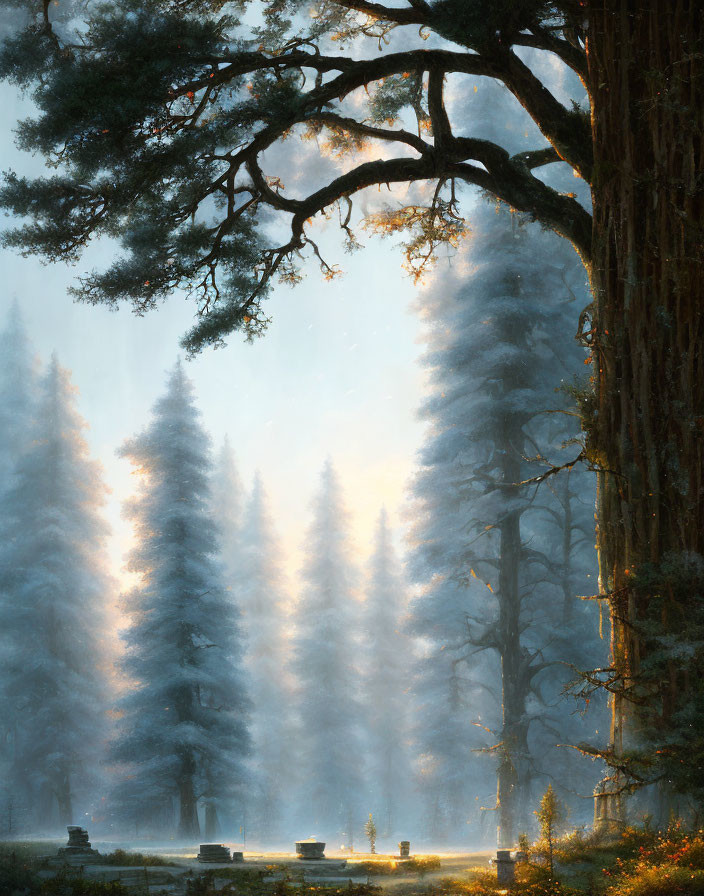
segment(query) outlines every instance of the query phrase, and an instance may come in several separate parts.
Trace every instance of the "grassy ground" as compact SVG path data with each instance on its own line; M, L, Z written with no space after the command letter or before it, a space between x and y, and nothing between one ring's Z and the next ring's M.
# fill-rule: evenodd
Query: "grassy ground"
M169 863L163 855L153 855L117 850L105 857L108 861L97 867L57 869L46 862L45 857L56 855L57 842L20 842L0 843L0 896L16 893L25 896L151 896L161 891L160 883L166 883L169 892L182 896L288 896L381 896L384 890L400 894L425 893L430 883L458 873L466 880L471 856L418 856L409 863L398 863L383 857L354 858L342 870L328 865L328 873L337 875L339 879L326 879L324 869L306 867L288 855L265 857L271 859L245 865L209 868L182 861ZM121 879L116 881L105 879L115 876L118 871Z
M549 874L546 852L537 846L532 850L529 863L518 866L517 881L510 891L513 896L704 896L704 831L689 832L675 825L663 834L633 827L611 841L576 833L556 843L554 875ZM499 896L495 873L487 868L486 855L422 857L407 866L382 857L350 860L341 875L355 879L341 881L310 877L303 866L279 856L271 862L214 869L175 867L171 892L183 896L385 896ZM160 892L154 877L149 889L136 872L128 882L108 882L86 877L74 869L48 875L38 857L56 853L56 842L0 843L0 894L31 896L148 896ZM147 869L156 864L163 866L165 857L119 852L114 859L126 867L144 868L144 880L149 883Z

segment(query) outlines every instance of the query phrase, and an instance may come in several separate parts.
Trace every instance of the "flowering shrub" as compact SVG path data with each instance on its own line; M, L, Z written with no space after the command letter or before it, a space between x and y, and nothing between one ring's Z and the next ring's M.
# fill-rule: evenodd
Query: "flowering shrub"
M687 833L679 825L675 825L662 835L652 835L651 842L642 844L633 858L618 858L613 868L605 873L606 877L615 878L606 891L606 896L704 896L704 832Z

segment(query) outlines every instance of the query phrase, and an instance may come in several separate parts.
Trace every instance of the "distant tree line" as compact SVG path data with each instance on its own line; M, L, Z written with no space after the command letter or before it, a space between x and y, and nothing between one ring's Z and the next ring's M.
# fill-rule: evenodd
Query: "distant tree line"
M125 507L136 537L126 565L137 581L115 611L116 586L107 575L100 471L89 458L68 375L54 359L40 379L18 311L8 320L1 376L3 502L1 579L3 741L1 759L8 775L5 816L17 828L71 823L88 810L99 826L137 836L166 831L189 840L227 835L278 844L293 829L359 843L371 809L382 838L407 833L450 842L487 840L494 824L507 845L532 824L530 809L547 781L578 808L595 781L570 745L591 737L603 718L578 715L562 693L577 669L597 662L603 652L593 604L577 600L596 572L589 529L594 497L590 475L568 468L543 480L548 458L569 457L582 352L561 352L557 340L580 282L573 262L553 238L487 206L477 213L473 244L458 273L444 276L423 296L432 322L426 332L430 386L423 413L430 425L414 483L407 571L396 558L387 513L381 511L366 580L362 582L339 478L330 460L324 466L305 539L301 594L294 600L284 574L282 552L259 473L245 489L228 442L214 457L184 367L177 363L147 427L119 450L134 466L137 488ZM120 620L128 622L120 651L112 634Z
M383 779L387 767L392 780L405 763L403 713L391 728L382 710L392 708L402 686L392 669L382 679L380 652L397 646L396 667L409 658L396 630L404 610L404 593L383 513L380 520L367 606L363 604L337 477L330 463L325 466L307 541L304 591L294 610L282 569L283 559L259 474L246 499L228 443L213 460L191 385L180 362L171 372L148 426L119 450L134 466L137 493L124 504L136 538L125 565L138 583L117 600L117 584L108 576L107 528L100 515L106 492L99 466L89 458L69 374L54 358L41 376L16 305L2 335L2 472L0 584L2 738L0 756L5 784L0 795L5 833L52 829L91 817L100 828L137 836L168 833L190 840L238 832L265 841L283 837L286 825L298 821L353 839L373 793L384 794L386 818L391 820L396 789ZM375 596L387 603L373 616L374 637L365 637ZM373 761L365 765L366 741L375 743ZM373 693L374 709L362 697L367 684ZM126 622L119 649L114 631Z
M477 203L469 249L421 295L429 388L421 412L429 427L412 484L406 564L397 560L387 513L381 510L366 576L362 577L339 478L330 460L323 469L305 536L301 594L292 594L267 497L258 472L246 489L228 440L214 456L182 364L172 370L147 427L119 450L134 466L137 493L124 505L136 538L126 564L138 583L116 603L116 584L109 579L100 509L105 490L97 467L89 460L68 375L54 359L41 380L17 308L8 320L0 379L2 526L0 597L4 641L2 762L6 771L5 817L14 828L72 822L87 809L99 825L131 835L170 833L189 840L222 836L278 845L293 830L359 843L371 809L381 838L403 834L456 844L494 839L508 846L533 824L531 808L549 782L580 818L599 771L588 767L573 746L599 739L604 707L595 699L585 715L563 693L580 670L601 665L606 651L594 603L577 599L596 590L593 533L594 484L590 473L571 467L586 353L576 344L564 346L573 306L586 300L577 262L556 237L484 202ZM488 111L507 99L493 87L472 98L477 122L493 128ZM127 622L119 650L113 633L119 621Z

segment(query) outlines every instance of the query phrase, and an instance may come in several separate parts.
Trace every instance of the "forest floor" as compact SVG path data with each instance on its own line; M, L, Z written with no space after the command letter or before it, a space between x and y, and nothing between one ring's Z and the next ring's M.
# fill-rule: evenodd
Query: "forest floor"
M372 896L382 891L397 893L424 893L431 883L458 876L467 881L488 868L489 853L448 854L441 856L416 856L409 862L396 862L391 856L355 854L331 854L322 862L299 861L295 855L288 853L246 853L242 864L203 865L198 862L194 850L167 848L152 851L148 854L120 849L105 854L108 862L67 867L54 858L64 841L0 841L0 894L6 896L11 879L26 883L32 878L41 883L40 892L53 893L55 883L57 893L79 894L112 893L118 896L124 892L141 896L164 894L200 896L197 881L201 878L208 880L208 892L229 894L234 886L238 896L281 896L312 890L319 896L335 896L338 888L351 896ZM2 870L9 879L3 888ZM18 893L27 892L27 886L18 886Z
M508 890L499 888L487 852L420 857L405 867L382 856L347 856L344 867L335 855L309 872L309 863L299 863L291 854L245 854L245 863L217 866L198 865L194 855L171 850L169 855L143 855L132 852L114 852L108 857L111 862L125 862L65 869L55 867L39 857L56 854L56 842L0 843L0 895L5 896L204 896L498 896L509 893L513 896L704 896L704 833L675 826L661 833L643 828L629 828L618 837L607 840L577 831L555 843L552 875L544 844L532 847L529 863L517 866L517 882Z

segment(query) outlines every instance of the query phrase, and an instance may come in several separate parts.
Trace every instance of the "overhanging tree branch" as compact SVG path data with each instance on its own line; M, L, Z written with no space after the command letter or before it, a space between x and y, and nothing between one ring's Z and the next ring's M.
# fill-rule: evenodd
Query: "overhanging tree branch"
M428 23L430 7L421 0L410 0L412 9L388 7L370 0L335 0L336 4L347 9L364 13L370 17L396 23L400 25L407 25L414 24L421 25Z
M27 64L25 44L7 45L0 63L18 84L31 85L40 73L46 80L36 95L41 114L22 132L25 145L48 155L68 172L64 180L9 181L1 199L7 207L38 222L6 236L6 243L54 258L74 257L95 235L123 233L128 255L103 274L87 277L78 293L91 302L129 298L141 313L173 289L181 287L198 295L203 332L210 325L209 341L230 327L255 328L264 325L259 306L274 275L296 282L296 255L315 246L305 232L306 220L370 186L428 181L433 191L427 206L417 202L381 224L382 233L405 228L414 235L407 245L409 264L417 276L442 241L456 245L464 233L455 185L461 181L490 193L569 238L586 261L590 260L591 217L571 195L561 195L534 176L533 170L563 159L588 178L591 162L582 119L563 107L510 47L531 42L564 57L580 49L548 28L509 28L499 41L455 41L460 50L440 48L385 52L369 58L323 53L318 30L282 35L275 29L260 43L242 41L236 27L214 7L186 2L128 18L118 7L92 22L78 40L42 48L47 69ZM532 117L551 145L511 156L499 145L469 136L455 136L446 101L446 84L454 74L502 81ZM351 168L302 198L286 194L279 171L265 172L264 153L302 129L328 128L334 152L350 157ZM426 26L443 34L446 12L423 0L390 6L370 0L337 0L336 7L394 25ZM282 245L272 247L255 238L259 213L266 206L290 216L290 235ZM360 138L398 146L417 156L359 162ZM116 103L99 91L87 91L82 105L71 104L72 85L83 81L118 87L131 103ZM405 129L400 111L406 106L422 113L418 135ZM148 228L152 243L136 237L138 228ZM53 76L62 78L62 90L51 89ZM123 35L118 49L110 46L116 32ZM340 224L350 238L350 215ZM97 215L93 196L101 197ZM323 264L327 276L335 267Z

